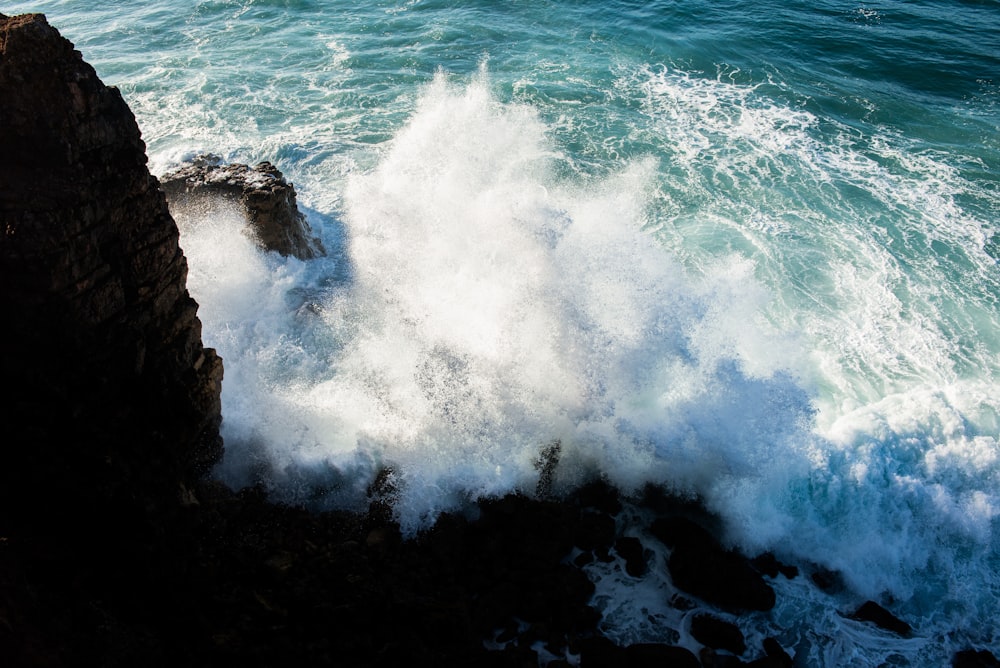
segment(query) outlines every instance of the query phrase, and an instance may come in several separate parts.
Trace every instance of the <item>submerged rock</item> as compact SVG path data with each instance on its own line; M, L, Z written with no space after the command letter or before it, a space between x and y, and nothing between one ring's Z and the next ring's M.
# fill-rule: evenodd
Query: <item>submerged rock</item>
M911 628L909 624L901 620L883 607L873 601L865 601L851 616L852 619L870 622L881 628L892 632L903 637L909 637L911 633Z
M222 197L239 204L252 228L256 240L263 249L302 259L310 259L326 254L322 243L313 233L297 205L295 189L275 166L268 162L262 162L253 167L243 164L223 164L219 156L203 155L161 176L160 183L172 207L188 205L212 197Z

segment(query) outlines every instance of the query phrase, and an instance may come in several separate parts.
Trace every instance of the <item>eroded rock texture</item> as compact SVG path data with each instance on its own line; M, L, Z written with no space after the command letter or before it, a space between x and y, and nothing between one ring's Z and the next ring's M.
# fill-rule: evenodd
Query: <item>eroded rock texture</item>
M100 527L108 517L131 514L140 519L154 509L173 505L222 452L219 435L222 362L212 349L203 348L197 306L186 290L187 265L162 192L146 167L145 147L134 117L116 89L105 87L77 51L40 15L0 16L0 310L3 314L0 343L4 384L2 458L0 469L0 526L27 533L47 524Z
M320 240L313 235L303 215L298 209L294 187L275 166L268 162L263 162L253 167L243 164L223 164L218 156L204 155L163 175L160 182L172 206L188 206L212 197L222 197L240 205L251 227L255 239L263 249L302 259L309 259L323 255L325 251Z

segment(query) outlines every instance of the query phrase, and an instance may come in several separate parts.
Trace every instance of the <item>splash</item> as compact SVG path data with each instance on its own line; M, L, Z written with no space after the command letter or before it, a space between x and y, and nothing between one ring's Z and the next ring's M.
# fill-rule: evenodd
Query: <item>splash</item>
M227 359L225 476L240 484L261 475L284 495L314 494L323 477L345 480L389 466L394 473L399 519L408 532L482 495L536 489L540 451L555 441L562 445L553 483L561 490L600 473L628 491L650 481L703 495L758 475L774 457L806 466L797 441L809 440L810 400L774 343L786 336L768 327L758 313L768 296L752 278L753 265L736 257L724 258L692 278L642 229L658 164L644 159L599 182L571 183L553 176L560 155L531 107L498 103L485 75L462 89L440 74L424 93L411 121L395 137L376 170L353 178L343 197L350 279L323 286L322 270L229 250L246 242L206 240L205 253L227 253L228 269L215 258L191 262L240 275L251 298L236 298L218 284L199 294L207 331L230 339ZM341 500L357 491L357 483L347 492L326 481L323 492ZM199 231L187 229L186 252L199 255ZM289 305L288 289L298 280L300 303Z

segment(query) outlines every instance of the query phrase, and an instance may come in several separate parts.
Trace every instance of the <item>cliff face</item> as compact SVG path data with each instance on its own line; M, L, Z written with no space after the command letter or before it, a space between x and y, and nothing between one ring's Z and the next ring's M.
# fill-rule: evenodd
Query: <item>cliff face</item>
M187 265L162 192L146 167L145 147L134 117L116 89L105 87L75 49L40 15L0 16L0 308L4 322L0 335L3 379L9 395L3 402L4 439L0 445L0 530L35 530L39 521L68 524L123 513L137 516L172 505L220 455L220 398L222 363L214 351L203 347L196 305L186 290Z

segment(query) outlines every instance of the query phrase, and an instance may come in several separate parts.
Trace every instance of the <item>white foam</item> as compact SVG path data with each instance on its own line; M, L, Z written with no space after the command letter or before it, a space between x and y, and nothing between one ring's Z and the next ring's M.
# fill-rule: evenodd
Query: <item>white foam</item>
M344 196L353 282L322 294L313 290L307 316L289 310L282 295L304 271L248 251L222 262L211 256L226 243L193 240L213 227L185 230L185 245L193 267L225 268L241 278L216 279L193 270L191 279L206 318L206 337L229 337L227 364L227 459L231 463L263 441L271 467L278 472L302 465L336 467L362 459L395 466L400 487L399 516L410 531L442 510L484 494L534 488L539 449L556 439L562 442L563 463L556 482L566 486L599 469L627 489L649 480L670 480L680 488L704 491L723 475L741 476L788 447L785 436L802 430L809 413L808 399L789 376L787 360L772 349L775 333L758 315L767 295L752 278L753 265L735 258L721 260L697 277L688 276L641 230L656 162L640 160L607 180L586 184L562 182L550 173L558 153L531 108L497 103L485 77L461 89L441 76L428 88L410 124L398 135L376 171L354 177ZM250 303L227 294L225 281L249 281ZM303 331L323 331L319 350L302 347ZM765 415L780 406L782 417Z

